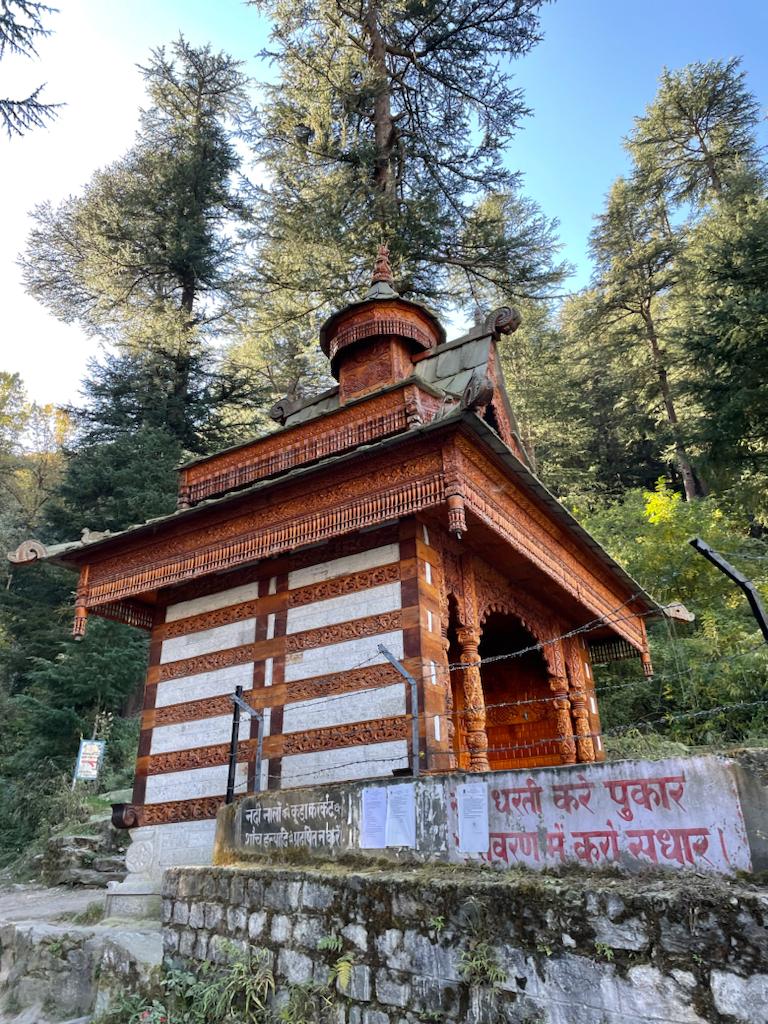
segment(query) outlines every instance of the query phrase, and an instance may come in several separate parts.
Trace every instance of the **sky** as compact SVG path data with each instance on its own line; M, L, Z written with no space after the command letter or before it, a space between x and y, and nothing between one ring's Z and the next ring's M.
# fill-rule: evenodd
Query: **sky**
M74 326L60 323L24 291L16 261L30 228L29 211L45 200L57 203L81 190L95 171L119 157L132 143L143 94L138 64L144 63L151 48L172 41L180 31L195 45L207 42L240 58L256 79L270 72L254 57L267 41L268 23L240 0L58 0L59 13L47 19L53 35L40 42L38 62L6 58L0 64L0 96L22 96L46 81L45 99L66 103L53 125L0 144L0 370L20 373L31 399L43 403L75 402L89 360L98 354L98 343ZM587 283L590 271L587 247L590 228L614 179L628 168L621 141L654 95L662 67L677 68L691 62L742 56L750 87L764 106L768 101L768 63L764 60L768 31L768 2L760 0L606 0L556 0L542 9L544 41L513 66L516 83L523 88L531 113L511 143L507 156L510 167L523 172L523 191L538 202L546 216L558 219L563 256L576 268L566 287L571 291Z

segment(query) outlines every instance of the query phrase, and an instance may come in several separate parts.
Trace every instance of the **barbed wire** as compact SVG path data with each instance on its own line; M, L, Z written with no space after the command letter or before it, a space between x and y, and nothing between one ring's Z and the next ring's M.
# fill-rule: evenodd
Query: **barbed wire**
M575 743L588 739L592 741L619 738L628 732L661 724L670 724L675 721L704 718L741 709L768 706L768 698L754 701L735 702L693 712L670 713L653 720L640 720L598 732L590 730L585 732L561 733L554 736L539 737L529 742L486 747L484 754L511 754L518 751L532 750L548 744L568 742ZM282 773L267 772L265 777L284 782L293 782L298 779L314 777L321 773L334 772L348 768L369 766L373 764L397 764L404 769L409 767L409 753L394 756L365 758L323 766L315 766L307 772L293 773L286 778ZM444 756L478 753L464 746L431 753ZM274 760L298 755L276 753L264 759L265 763ZM393 742L408 742L403 736ZM237 763L250 765L251 759ZM353 781L348 778L330 781ZM248 784L241 783L236 789ZM588 762L573 762L583 764ZM357 776L362 779L367 776Z
M637 592L620 605L583 625L542 641L539 641L520 650L499 655L494 655L469 661L461 661L447 664L449 670L470 668L523 656L528 653L539 651L546 647L567 639L610 625L658 614L658 609L652 609L616 619L609 618L624 608L643 593Z
M671 675L657 674L651 679L637 679L598 687L595 682L590 686L570 688L561 692L553 691L544 696L484 703L483 708L487 711L512 707L516 708L539 704L550 704L559 699L569 699L577 695L587 697L623 690L646 684L668 683L691 674L696 670L731 662L768 646L768 641L763 640L745 649L700 663L696 668ZM434 719L470 717L477 713L477 708L470 707L441 712L420 711L418 717L426 722ZM444 675L449 666L439 666L425 658L418 658L424 668L431 671L433 667L437 674ZM302 713L311 720L313 715L320 716L326 713L324 708L305 708ZM353 671L381 657L378 651L347 671ZM348 695L342 692L331 694L326 699L341 699ZM407 712L393 717L411 720L413 716ZM390 685L396 685L400 680L394 679ZM244 698L254 691L245 691ZM309 699L315 701L323 698L315 697ZM462 668L470 667L460 662ZM408 685L403 678L403 686Z

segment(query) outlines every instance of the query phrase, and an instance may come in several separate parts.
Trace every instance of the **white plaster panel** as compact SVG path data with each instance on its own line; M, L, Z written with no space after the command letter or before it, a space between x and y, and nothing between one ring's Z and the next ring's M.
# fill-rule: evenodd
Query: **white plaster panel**
M234 692L236 686L241 685L245 690L253 688L253 661L240 665L232 666L208 672L161 682L157 684L155 707L164 707Z
M406 711L405 700L405 679L403 683L345 694L308 700L284 705L283 733L288 733L380 718L404 715Z
M383 663L386 659L376 650L379 644L385 645L396 658L403 658L403 634L401 629L369 637L361 638L307 650L285 656L285 681L288 682L310 678L334 672L349 670L357 667L363 662L370 664Z
M164 663L198 656L255 642L255 617L244 620L212 628L180 637L171 638L163 641L160 662Z
M231 739L232 715L225 715L155 727L152 732L150 754L156 754L190 749L227 742ZM249 719L244 714L241 719L239 731L240 739L247 739L249 735Z
M256 581L251 583L212 594L171 605L166 610L165 622L168 622L241 603L258 597L259 583Z
M401 609L401 583L397 582L385 584L354 593L344 595L288 609L286 631L289 634L343 622L370 615L374 615Z
M215 820L198 822L178 823L156 826L157 834L155 840L157 867L164 869L168 867L180 865L209 865L212 861L216 824Z
M202 797L222 795L226 792L228 766L224 764L204 768L147 776L145 803L158 803L175 800L196 799ZM247 781L247 765L242 763L237 764L236 789L244 794Z
M396 542L386 545L293 571L288 573L288 588L292 589L304 586L337 576L344 575L397 561L399 560L399 546Z
M391 741L283 757L281 779L282 787L307 786L338 781L391 775L392 770L408 766L408 749L406 740Z

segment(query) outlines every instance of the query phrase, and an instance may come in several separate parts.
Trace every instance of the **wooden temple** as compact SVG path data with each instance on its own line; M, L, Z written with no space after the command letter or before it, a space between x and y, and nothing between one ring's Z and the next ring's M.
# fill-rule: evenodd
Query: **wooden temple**
M254 778L255 720L240 723L236 793L404 773L412 766L409 686L377 648L382 644L417 679L420 772L480 771L588 762L604 757L591 663L619 656L638 656L650 672L644 622L657 606L551 495L532 473L504 387L496 342L520 324L516 310L501 309L452 342L432 311L394 292L386 248L381 249L369 293L328 319L319 338L338 386L308 401L280 401L273 411L278 431L180 467L178 511L114 535L85 533L83 540L49 549L29 540L10 558L18 563L48 558L79 573L74 634L82 636L91 613L149 631L150 652L132 803L116 808L116 823L136 830L146 848L128 861L134 871L209 858L217 809L225 799L234 689L242 685L246 702L264 711L262 778Z

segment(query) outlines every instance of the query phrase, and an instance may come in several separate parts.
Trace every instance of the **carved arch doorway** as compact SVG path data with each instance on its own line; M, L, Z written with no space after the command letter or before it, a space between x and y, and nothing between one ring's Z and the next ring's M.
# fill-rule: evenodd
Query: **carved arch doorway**
M482 664L480 671L485 708L488 762L492 770L510 769L557 763L559 759L559 748L555 735L549 670L540 649L525 650L536 647L537 640L516 616L506 612L493 611L485 618L478 651L481 660L520 651L527 653Z

